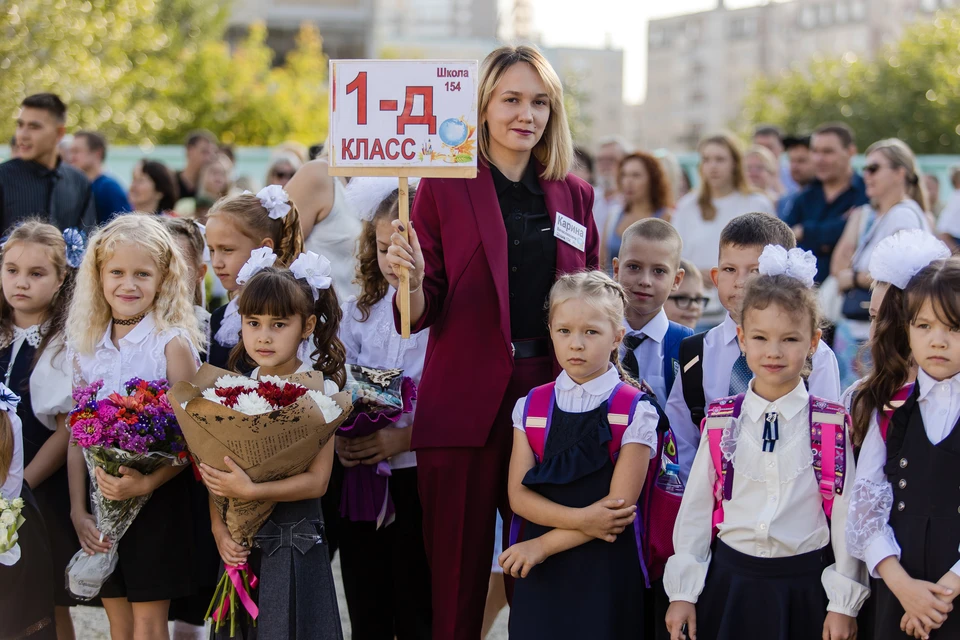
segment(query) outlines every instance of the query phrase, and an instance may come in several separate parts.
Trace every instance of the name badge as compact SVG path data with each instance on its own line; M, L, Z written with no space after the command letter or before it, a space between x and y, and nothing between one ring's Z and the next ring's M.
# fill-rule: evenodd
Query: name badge
M587 228L557 211L554 230L554 236L581 251L585 251Z

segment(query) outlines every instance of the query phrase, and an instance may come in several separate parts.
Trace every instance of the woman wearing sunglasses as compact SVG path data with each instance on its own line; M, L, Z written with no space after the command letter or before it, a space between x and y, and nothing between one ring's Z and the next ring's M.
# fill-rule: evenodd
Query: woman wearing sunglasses
M863 174L869 203L851 213L831 259L831 273L837 280L839 290L843 298L843 317L837 326L834 348L839 362L842 382L844 387L865 374L864 367L857 357L861 345L866 341L869 329L869 301L872 282L867 267L874 250L881 240L903 229L921 229L932 233L932 224L925 213L926 197L915 157L908 145L898 139L887 139L875 143L867 149Z

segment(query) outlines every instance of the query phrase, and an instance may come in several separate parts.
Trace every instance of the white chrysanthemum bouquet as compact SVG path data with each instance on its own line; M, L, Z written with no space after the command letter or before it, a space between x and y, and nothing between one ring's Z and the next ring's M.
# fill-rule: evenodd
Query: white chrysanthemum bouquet
M19 560L20 556L18 531L25 521L21 513L24 506L24 500L19 497L9 501L0 496L0 564L11 566Z

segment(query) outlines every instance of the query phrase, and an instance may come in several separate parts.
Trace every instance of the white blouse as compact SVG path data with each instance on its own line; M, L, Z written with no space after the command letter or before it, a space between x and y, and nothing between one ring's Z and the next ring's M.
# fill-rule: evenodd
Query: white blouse
M172 328L161 331L157 329L152 311L146 315L128 334L119 340L119 350L114 344L111 337L112 325L108 327L93 353L75 353L75 384L89 384L101 380L104 384L97 397L101 399L114 392L124 393L123 385L132 378L138 377L144 380L167 379L167 362L165 351L167 344L175 338L180 337L189 345L194 358L199 367L199 356L186 331L178 328Z
M822 582L829 600L827 610L855 617L869 594L865 566L847 553L844 534L849 490L834 497L832 522L827 521L814 471L809 424L809 397L802 382L787 395L771 403L753 392L751 382L738 419L731 419L723 434L721 448L726 459L731 460L735 471L731 499L724 502L724 522L720 524L718 536L724 543L740 553L762 558L784 558L818 550L832 541L836 562L823 571ZM664 587L671 601L680 600L695 603L703 589L711 557L712 523L715 471L709 448L709 438L703 437L692 468L674 530L675 555L667 561L664 578ZM762 437L765 414L776 410L780 417L779 438L773 452L763 452ZM852 449L847 441L847 478L855 476Z
M393 304L394 288L389 286L387 294L370 308L370 313L366 321L362 321L356 297L351 297L343 306L343 316L338 334L345 347L347 363L382 369L400 369L418 385L422 375L429 330L418 333L405 340L397 333L394 324ZM390 458L391 469L402 469L416 466L416 453L405 452ZM414 412L402 415L392 428L405 428L414 425L415 405Z
M68 354L61 335L50 340L35 365L29 381L31 408L37 419L52 432L57 428L56 416L60 414L67 414L73 407L71 373ZM35 348L39 346L43 335L43 327L38 324L25 329L14 327L10 364L5 374L4 384L11 388L11 377L14 364L21 348L25 342Z
M874 411L860 454L858 471L851 498L846 528L847 544L852 555L863 560L874 578L879 578L876 568L881 561L890 556L901 557L901 549L888 522L894 498L892 488L883 469L887 460L886 444L880 434L876 411ZM918 402L926 434L931 443L936 445L949 436L960 417L960 374L943 381L936 381L920 368L918 372L919 398ZM960 549L958 560L950 570L960 577Z
M569 413L584 413L594 410L609 398L614 389L621 381L618 371L611 366L604 374L582 385L577 384L565 371L557 378L555 392L557 408ZM655 458L657 445L657 428L659 416L655 408L648 401L642 401L637 404L633 419L625 431L621 440L621 446L634 443L650 447L650 457ZM514 428L525 433L523 421L523 413L526 402L526 397L518 400L512 414Z

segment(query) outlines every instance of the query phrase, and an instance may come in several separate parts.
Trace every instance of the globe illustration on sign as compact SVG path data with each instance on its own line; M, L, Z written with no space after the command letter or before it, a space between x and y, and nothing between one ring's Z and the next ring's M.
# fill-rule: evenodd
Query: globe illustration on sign
M462 120L454 118L450 118L441 123L439 130L439 136L444 143L449 146L454 147L461 145L466 141L468 134L468 127Z

